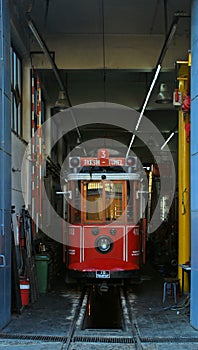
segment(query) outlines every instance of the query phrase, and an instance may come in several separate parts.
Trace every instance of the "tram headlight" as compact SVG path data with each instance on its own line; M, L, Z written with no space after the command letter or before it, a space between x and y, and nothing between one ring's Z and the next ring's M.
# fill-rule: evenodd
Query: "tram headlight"
M80 158L78 157L69 157L69 167L72 168L78 168L80 165Z
M126 161L126 165L131 167L136 168L137 166L137 157L135 156L129 156L131 157L127 157Z
M97 238L95 242L95 247L98 252L103 253L103 254L108 253L112 250L113 246L113 242L111 238L107 236L101 236Z

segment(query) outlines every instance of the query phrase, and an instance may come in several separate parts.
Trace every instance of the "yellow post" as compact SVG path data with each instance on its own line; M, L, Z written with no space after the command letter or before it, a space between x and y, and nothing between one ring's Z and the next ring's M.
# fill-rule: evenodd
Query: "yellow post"
M188 111L187 113L180 109L178 113L178 264L184 264L190 260L190 146L188 136L186 131L186 127L190 121L190 117ZM182 94L183 98L188 90L189 92L189 67L188 62L184 62L186 63L181 64L179 70L179 75L178 79L179 83L179 90ZM187 274L184 273L184 292L189 291L188 279L186 277ZM179 265L178 272L178 276L181 283L182 277L182 270Z

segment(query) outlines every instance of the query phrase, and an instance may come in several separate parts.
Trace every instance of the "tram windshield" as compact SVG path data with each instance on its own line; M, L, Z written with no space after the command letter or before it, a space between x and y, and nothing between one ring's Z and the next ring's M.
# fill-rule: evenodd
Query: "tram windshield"
M83 197L84 203L83 208L85 221L93 221L91 222L100 221L110 221L117 220L123 213L126 206L125 203L124 193L123 189L124 185L123 181L93 181L89 182L83 182Z

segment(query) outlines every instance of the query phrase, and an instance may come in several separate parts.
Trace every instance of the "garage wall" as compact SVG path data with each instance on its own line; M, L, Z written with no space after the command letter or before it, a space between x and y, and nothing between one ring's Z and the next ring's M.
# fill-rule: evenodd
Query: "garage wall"
M9 13L9 1L0 0L0 169L1 173L0 180L0 329L10 321L11 297L11 136L11 91L10 86L11 82L10 69L10 36Z
M158 35L148 36L144 35L106 35L105 61L106 69L138 69L136 70L146 69L150 70L155 66L163 46L164 40L164 35ZM103 54L102 35L77 35L61 35L59 38L51 36L46 36L43 38L49 50L55 53L55 60L59 69L103 69L104 64L103 59ZM164 60L163 65L167 69L174 69L174 62L180 57L184 59L183 54L184 50L190 46L190 41L188 37L183 37L172 42ZM49 62L41 55L37 54L33 56L35 68L50 68ZM34 39L31 43L31 51L41 51L41 49Z

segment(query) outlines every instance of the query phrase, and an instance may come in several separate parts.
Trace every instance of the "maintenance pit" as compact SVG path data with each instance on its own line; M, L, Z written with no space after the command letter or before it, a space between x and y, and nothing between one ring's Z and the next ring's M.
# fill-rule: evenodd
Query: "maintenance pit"
M87 322L87 315L86 313L88 296L80 302L82 292L80 284L72 285L65 284L64 279L59 278L51 287L49 292L41 294L39 298L35 303L25 307L20 315L13 314L11 322L3 329L0 335L0 348L2 349L16 346L17 349L67 349L67 341L71 335L70 349L105 349L117 349L121 348L130 349L135 349L135 345L133 339L134 334L132 328L135 328L140 341L142 349L157 349L161 350L174 349L198 349L198 340L197 331L191 327L189 317L189 310L188 295L177 295L177 303L175 306L173 295L167 294L164 305L162 302L163 292L163 279L159 272L148 267L142 276L142 283L138 285L128 285L126 291L128 298L127 303L123 302L123 296L117 295L117 300L112 298L113 303L119 304L121 299L121 305L123 318L121 322L125 327L118 325L108 327L106 315L104 324L100 323L91 325L91 321ZM104 308L102 304L107 296L107 294L102 301L101 296L96 298L98 303ZM96 309L100 309L100 305L95 305L94 314ZM76 317L76 323L72 326L75 315ZM112 313L113 322L116 315ZM79 302L81 306L78 310Z

